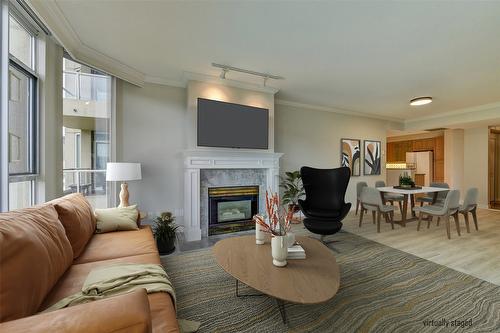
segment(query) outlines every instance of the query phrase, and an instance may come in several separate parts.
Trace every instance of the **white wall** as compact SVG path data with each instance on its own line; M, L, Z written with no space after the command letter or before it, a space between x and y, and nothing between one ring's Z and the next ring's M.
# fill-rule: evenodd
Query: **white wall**
M489 130L487 126L482 126L482 127L466 129L464 131L464 158L463 162L464 178L464 191L471 187L477 187L479 191L478 204L483 208L488 208L488 138Z
M151 213L156 213L167 210L171 211L178 215L183 206L183 178L182 151L186 149L184 124L186 112L186 89L152 84L147 84L141 88L117 79L117 108L116 112L117 142L117 161L124 162L140 162L142 166L142 180L129 183L130 202L139 204L141 210Z
M275 110L275 150L284 154L281 160L281 172L300 169L303 165L321 168L335 168L340 166L340 138L378 140L382 142L382 171L380 176L363 176L363 166L361 170L362 177L351 177L346 196L346 201L352 203L354 208L356 201L356 183L360 181L366 181L369 186L374 186L375 181L386 179L385 163L386 159L386 134L388 129L396 129L397 125L387 121L338 114L330 112L305 109L277 104ZM364 152L361 157L364 158Z
M196 135L197 129L197 98L203 98L251 106L269 109L269 147L268 151L274 152L274 94L233 87L211 83L196 81L189 81L187 88L187 106L186 129L186 138L188 149L212 149L214 148L197 147Z
M464 188L464 129L449 129L444 132L444 170L445 182L449 184L451 188L460 190L462 199L465 193Z

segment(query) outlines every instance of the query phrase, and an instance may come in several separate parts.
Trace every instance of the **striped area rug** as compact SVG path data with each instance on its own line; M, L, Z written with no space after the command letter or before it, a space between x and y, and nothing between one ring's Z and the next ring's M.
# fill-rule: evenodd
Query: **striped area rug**
M235 297L235 280L218 267L210 249L197 250L163 258L163 263L176 288L178 301L178 314L180 318L196 320L202 323L200 332L500 332L500 287L465 274L366 239L347 232L340 232L334 238L340 242L332 243L341 271L341 287L336 296L325 304L313 305L285 304L289 323L283 325L275 300L267 296L239 298ZM240 292L256 292L247 287Z

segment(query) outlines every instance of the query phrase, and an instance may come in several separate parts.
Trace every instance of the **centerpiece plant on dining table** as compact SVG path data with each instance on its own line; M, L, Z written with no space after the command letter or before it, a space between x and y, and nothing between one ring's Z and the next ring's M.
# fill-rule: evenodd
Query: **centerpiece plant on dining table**
M288 244L286 236L290 229L290 224L293 217L293 207L288 206L285 209L280 203L280 199L278 193L270 193L267 190L265 199L266 203L266 210L267 216L255 215L254 220L260 230L272 234L271 244L273 261L273 265L280 267L286 266L286 260L288 249Z

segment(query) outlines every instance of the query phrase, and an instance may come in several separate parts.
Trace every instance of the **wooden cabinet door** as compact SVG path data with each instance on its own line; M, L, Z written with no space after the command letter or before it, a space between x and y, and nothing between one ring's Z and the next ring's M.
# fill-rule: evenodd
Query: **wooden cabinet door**
M386 157L387 162L394 162L396 161L394 147L394 143L392 142L388 142L386 151L387 159Z

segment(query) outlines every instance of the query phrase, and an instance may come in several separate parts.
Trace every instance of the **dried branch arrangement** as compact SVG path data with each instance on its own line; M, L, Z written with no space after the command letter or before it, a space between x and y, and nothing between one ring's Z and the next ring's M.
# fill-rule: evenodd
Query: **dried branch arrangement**
M262 231L270 233L275 236L284 236L290 229L290 223L293 217L293 207L289 207L286 209L280 205L280 199L278 193L269 193L269 191L266 191L266 198L265 196L266 205L267 219L260 215L255 215L253 218L255 223L259 224L262 228Z

